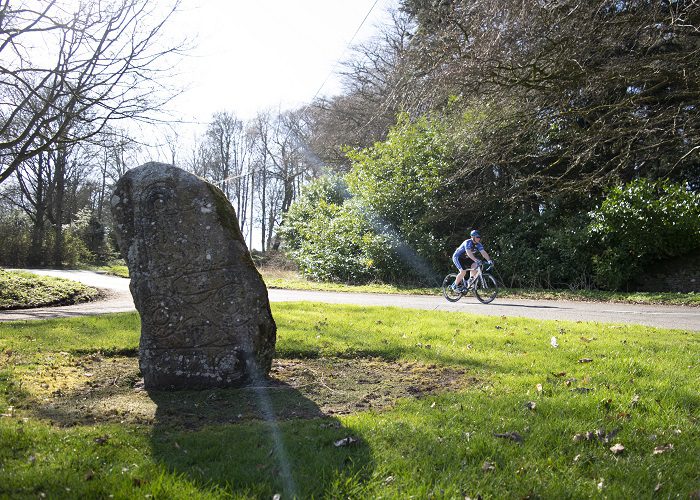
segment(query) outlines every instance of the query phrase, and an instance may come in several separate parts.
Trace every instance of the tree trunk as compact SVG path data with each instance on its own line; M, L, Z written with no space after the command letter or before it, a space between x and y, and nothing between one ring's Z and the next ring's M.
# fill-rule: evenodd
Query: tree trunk
M44 166L43 155L39 155L37 159L38 166L37 170L36 191L35 199L36 203L36 210L33 221L31 244L28 257L28 264L31 266L44 266L43 244L45 237L46 211L45 210L45 189Z
M64 248L63 221L65 186L66 164L66 154L65 150L59 150L56 156L55 167L55 182L54 205L54 235L55 235L53 256L54 266L58 268L63 268Z
M254 187L255 187L254 183L255 173L251 171L250 178L250 214L249 237L249 250L253 251L252 250L253 246L253 230L254 222L253 218L254 212Z
M261 236L262 252L265 252L267 247L266 244L266 213L267 209L266 204L266 194L267 184L266 179L267 175L265 170L266 166L264 166L261 181L261 191L262 195L261 202Z

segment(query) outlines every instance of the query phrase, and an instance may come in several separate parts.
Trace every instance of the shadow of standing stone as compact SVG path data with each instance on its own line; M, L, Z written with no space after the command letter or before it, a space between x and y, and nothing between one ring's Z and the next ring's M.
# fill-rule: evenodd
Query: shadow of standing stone
M242 236L234 209L219 189L204 180L173 166L151 162L129 171L118 181L111 202L119 248L128 265L131 279L130 289L141 318L140 365L146 387L150 389L196 389L242 385L265 377L270 369L275 346L276 326L271 314L266 287L251 258Z

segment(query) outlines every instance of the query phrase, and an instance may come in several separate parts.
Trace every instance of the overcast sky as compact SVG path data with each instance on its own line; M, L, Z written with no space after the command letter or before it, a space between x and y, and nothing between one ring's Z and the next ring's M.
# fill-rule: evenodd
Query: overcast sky
M206 123L214 111L230 110L242 118L251 118L258 110L280 107L284 109L309 103L322 85L321 95L336 95L340 89L335 72L339 61L349 56L348 45L360 26L354 42L366 40L377 33L376 25L385 20L387 9L398 6L396 0L183 0L182 10L172 21L169 31L186 36L195 41L195 47L178 66L179 80L190 88L174 102L174 107L184 120Z

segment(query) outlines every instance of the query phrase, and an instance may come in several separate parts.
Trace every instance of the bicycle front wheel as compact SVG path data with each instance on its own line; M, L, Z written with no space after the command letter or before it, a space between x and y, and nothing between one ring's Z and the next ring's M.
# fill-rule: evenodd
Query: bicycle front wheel
M498 291L498 286L496 280L491 274L484 273L474 284L474 294L479 301L485 304L492 302L496 298Z
M452 273L447 275L444 280L442 286L443 295L447 300L451 302L455 302L459 300L462 296L461 292L452 288L452 286L457 278L457 274Z

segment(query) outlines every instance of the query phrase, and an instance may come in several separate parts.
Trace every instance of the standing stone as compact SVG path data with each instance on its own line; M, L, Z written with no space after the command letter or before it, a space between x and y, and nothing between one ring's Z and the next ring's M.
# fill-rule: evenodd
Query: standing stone
M131 279L130 289L141 318L140 367L147 389L200 388L236 386L266 375L270 369L275 346L276 326L271 314L266 287L253 263L241 233L234 209L220 190L202 179L173 166L159 163L148 163L126 173L118 182L111 202L119 248L128 265Z

